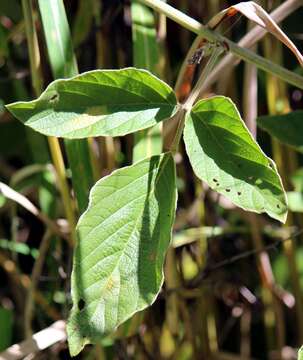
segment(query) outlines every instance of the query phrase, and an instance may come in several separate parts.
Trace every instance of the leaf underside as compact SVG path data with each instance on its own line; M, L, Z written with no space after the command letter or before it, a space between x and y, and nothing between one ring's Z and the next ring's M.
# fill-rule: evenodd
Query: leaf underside
M204 181L214 190L228 198L235 204L243 209L259 213L266 213L275 219L285 223L287 212L287 202L284 190L274 162L264 154L259 146L252 137L241 118L236 107L230 99L221 96L211 98L199 101L187 115L185 126L184 135L186 150L193 168L197 176Z
M131 166L114 171L111 175L98 181L91 191L88 209L81 217L77 226L78 242L75 253L72 277L72 295L73 305L67 327L70 352L74 356L81 351L85 344L97 342L102 336L114 331L116 327L137 312L152 304L160 290L163 282L163 265L165 254L170 242L176 207L175 165L171 154L167 153L146 159Z
M100 70L90 71L66 80L56 80L50 84L37 100L29 102L17 102L6 106L12 114L26 125L45 135L50 136L69 138L82 138L96 136L120 136L150 127L174 115L177 110L177 101L173 90L165 83L147 71L133 68L128 68L120 70Z

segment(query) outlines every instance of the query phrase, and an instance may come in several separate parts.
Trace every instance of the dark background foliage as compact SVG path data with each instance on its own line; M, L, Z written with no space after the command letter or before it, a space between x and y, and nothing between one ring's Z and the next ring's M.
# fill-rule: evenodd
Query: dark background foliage
M136 315L111 336L101 340L99 347L88 346L78 358L134 359L295 359L297 347L303 342L302 304L303 268L303 236L297 231L303 228L303 213L292 213L285 227L264 216L254 216L234 207L216 195L194 177L182 144L178 160L178 177L179 197L174 239L182 241L183 245L176 247L169 256L173 258L177 281L173 289L165 284L154 306ZM29 66L29 58L21 4L16 0L1 0L0 5L0 179L22 193L43 210L62 219L64 215L60 196L50 173L46 178L33 171L21 180L15 181L21 170L35 164L46 165L40 145L32 142L27 129L5 111L4 104L33 98ZM41 221L22 208L0 197L0 350L24 339L24 307L31 274L45 229ZM109 0L72 1L66 0L65 5L74 40L75 50L80 72L98 68L120 68L134 65L130 7L129 1ZM69 281L72 251L61 239L52 236L35 297L32 326L34 332L41 330L57 319L66 319L70 308ZM291 86L285 86L258 71L258 115L265 115L271 112L269 104L271 97L281 112L303 108L302 91ZM173 86L182 62L194 38L192 34L168 19L165 43L165 80ZM258 129L258 140L264 151L275 159L287 190L292 190L303 184L303 173L298 173L295 183L292 177L302 165L302 156L279 144L274 144L268 135ZM112 141L113 153L103 139L95 139L93 147L99 162L102 176L117 168L131 163L133 138L128 136ZM244 66L241 62L236 68L226 69L226 74L205 94L217 93L231 97L243 113L244 91ZM215 1L175 0L169 3L205 24L216 12L238 2L219 0ZM295 59L286 48L281 50L274 40L268 36L258 46L258 52L294 71L303 74ZM302 7L283 22L283 29L301 50L303 36L302 32L303 12ZM41 57L44 87L53 80L38 10L34 7ZM239 16L223 23L219 30L235 42L247 33L247 20ZM60 344L38 354L36 358L69 358L67 344ZM277 1L264 1L262 5L269 11L279 5ZM95 3L101 5L97 16L90 14ZM282 89L275 94L270 93L272 82ZM294 266L297 276L296 282L290 271ZM265 40L273 51L265 52ZM286 238L292 241L280 241Z

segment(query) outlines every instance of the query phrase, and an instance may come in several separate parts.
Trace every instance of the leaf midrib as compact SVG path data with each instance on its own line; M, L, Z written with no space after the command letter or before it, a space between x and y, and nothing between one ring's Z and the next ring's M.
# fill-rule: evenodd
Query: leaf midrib
M131 239L134 232L137 228L138 222L142 217L142 213L140 217L139 214L135 223L134 228L125 244L123 252L121 249L121 255L118 259L117 262L112 271L108 276L108 280L109 279L110 279L112 275L120 264L120 262L123 256L125 248L128 246L130 239ZM168 155L166 159L165 157L161 160L162 164L162 168L160 165L159 170L160 168L158 176L157 174L152 188L147 197L148 199L154 192L157 184L161 175L164 170L163 170L165 167L168 160ZM108 285L108 281L104 284L104 285L100 291L100 295L101 294L105 291L104 290ZM117 318L115 322L117 324L118 324L119 312L119 307L120 309L119 302L118 303ZM97 309L97 306L96 308L92 316L94 316L95 313ZM120 293L121 285L120 287L119 285L119 295ZM83 291L84 292L86 291L86 287ZM98 301L96 298L96 300L92 302L94 302ZM106 305L106 303L104 303L104 308ZM138 297L137 299L137 303L138 305ZM144 205L143 207L143 212L144 210ZM120 277L120 273L119 271L119 275ZM160 212L160 207L159 210ZM161 228L160 231L161 233ZM137 305L136 306L137 309Z
M223 148L214 135L211 130L205 122L201 121L202 123L208 131L213 139L214 139L216 144L217 144L220 149L220 152L224 154L224 150ZM267 197L258 187L258 186L247 183L246 184L250 186L251 186L252 190L253 190L257 191L263 200L263 204L265 204L265 200ZM281 189L277 188L276 185L269 181L263 179L263 181L267 182L268 183L275 188L279 190L280 193L281 191ZM242 176L243 176L243 172L239 169L237 170L241 171ZM224 193L223 195L225 196L229 196L228 195ZM220 190L216 188L214 190L218 191ZM272 210L268 209L268 211L272 211L273 213L273 208ZM195 119L192 119L192 123L194 120ZM234 166L235 166L234 162L233 165ZM239 202L239 206L241 206L240 204ZM231 177L234 178L234 176ZM210 181L208 180L207 180L208 182ZM283 204L285 203L283 202L282 202Z

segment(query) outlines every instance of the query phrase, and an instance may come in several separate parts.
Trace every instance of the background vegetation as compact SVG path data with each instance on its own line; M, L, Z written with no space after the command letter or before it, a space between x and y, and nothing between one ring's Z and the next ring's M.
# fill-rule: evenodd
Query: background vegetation
M61 319L67 319L71 304L70 293L70 279L74 224L87 205L88 190L94 181L122 167L169 146L174 129L173 122L150 130L119 138L101 137L87 140L61 141L44 137L23 126L5 110L4 104L36 97L55 78L69 77L92 69L117 69L130 66L148 69L174 87L182 63L194 39L194 35L184 28L140 5L119 0L33 1L1 0L0 5L0 181L16 191L13 196L20 204L0 197L0 351ZM244 212L213 192L194 176L182 143L176 156L179 197L172 245L168 252L165 267L165 284L156 302L146 311L136 314L113 334L103 339L95 346L89 346L77 357L88 359L296 359L296 350L303 342L303 216L303 159L300 153L280 143L255 125L257 117L263 115L279 115L303 108L302 91L256 69L254 65L240 63L237 67L225 67L216 81L203 92L203 97L218 94L231 97L264 151L275 160L289 196L290 212L285 227L265 216ZM215 13L237 2L216 0L176 0L169 3L205 24ZM295 72L303 74L294 56L271 36L267 35L254 47L259 53ZM301 50L303 12L299 1L286 1L295 8L283 22L283 29ZM237 43L252 27L241 15L222 22L219 31ZM66 342L61 342L31 358L69 358ZM280 5L279 1L263 1L262 6L269 12ZM21 194L31 201L30 205Z

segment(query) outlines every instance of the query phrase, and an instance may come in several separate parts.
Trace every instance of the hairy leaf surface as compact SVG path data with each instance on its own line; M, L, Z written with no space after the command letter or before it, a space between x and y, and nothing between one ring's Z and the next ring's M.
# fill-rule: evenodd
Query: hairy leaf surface
M119 70L97 70L84 73L66 80L57 80L51 83L38 99L30 102L19 102L7 105L9 111L26 125L45 135L68 138L82 138L96 136L120 136L150 127L174 115L177 109L177 101L173 90L165 83L147 71L130 68Z
M303 113L302 109L297 111L294 111L287 114L280 115L264 116L258 118L258 126L267 131L271 135L277 138L281 142L296 148L298 151L303 152Z
M184 135L186 150L193 168L197 176L208 184L214 190L228 198L235 204L241 208L259 213L265 212L272 217L285 223L287 212L287 205L286 196L274 162L264 154L259 146L252 137L241 118L236 107L230 99L220 96L211 98L199 101L187 115L185 126Z
M72 355L79 353L85 344L97 341L103 335L113 331L116 327L136 312L141 310L153 303L163 283L163 265L165 254L170 242L176 206L175 164L170 153L166 153L146 159L131 166L114 171L111 175L104 178L97 182L91 191L88 209L80 218L77 228L79 241L75 252L72 279L72 295L73 305L68 324L68 334L70 350Z

